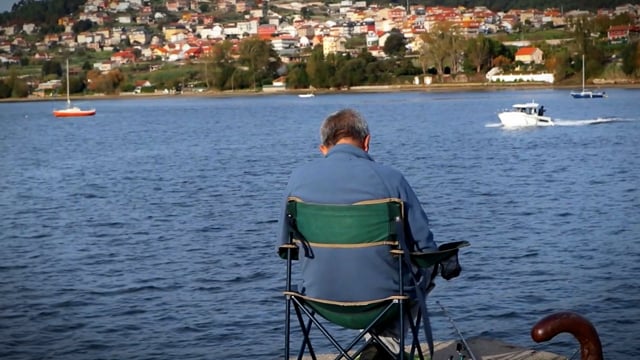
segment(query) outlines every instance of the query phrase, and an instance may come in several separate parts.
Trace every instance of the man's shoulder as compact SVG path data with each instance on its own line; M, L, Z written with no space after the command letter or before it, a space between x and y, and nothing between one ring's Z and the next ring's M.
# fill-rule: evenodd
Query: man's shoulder
M376 171L382 175L386 178L400 180L404 179L404 176L401 171L400 171L394 167L381 163L376 162L372 162L372 166L376 169Z
M315 158L301 164L298 164L292 171L292 175L309 172L311 171L315 171L322 165L321 163L323 159L319 158Z
M339 174L343 176L352 176L354 181L364 181L363 177L367 178L369 182L373 182L382 181L388 185L400 185L406 182L403 173L394 167L368 159L352 158L347 161L343 161L344 159L337 161L326 158L315 158L293 169L290 180L295 182L300 181L308 182L309 177L317 177L324 178Z

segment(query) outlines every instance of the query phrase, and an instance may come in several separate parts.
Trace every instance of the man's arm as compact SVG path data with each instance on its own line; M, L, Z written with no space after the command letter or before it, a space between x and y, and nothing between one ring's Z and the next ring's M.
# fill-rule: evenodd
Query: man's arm
M404 177L402 177L400 191L401 199L404 201L405 213L411 236L411 238L416 246L416 251L422 251L436 249L437 245L429 226L429 220L416 195L412 188Z

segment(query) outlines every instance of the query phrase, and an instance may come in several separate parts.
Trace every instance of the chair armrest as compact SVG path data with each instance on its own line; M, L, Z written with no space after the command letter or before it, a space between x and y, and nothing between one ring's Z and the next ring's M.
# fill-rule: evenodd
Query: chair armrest
M412 252L410 255L412 260L416 266L423 268L427 268L439 263L453 256L457 255L460 248L465 247L471 244L467 241L458 241L454 242L445 243L439 246L437 250L421 252Z
M285 245L281 245L278 249L278 254L281 258L286 260L287 258L288 251L290 251L291 256L291 260L298 260L299 258L298 253L299 255L299 249L297 245L295 244L283 244Z

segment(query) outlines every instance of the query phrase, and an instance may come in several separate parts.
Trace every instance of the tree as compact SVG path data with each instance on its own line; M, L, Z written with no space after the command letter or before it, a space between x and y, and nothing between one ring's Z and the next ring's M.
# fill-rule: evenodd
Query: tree
M11 67L9 78L7 82L7 86L11 89L11 97L17 98L22 97L27 97L29 93L29 88L27 83L23 80L19 78L15 67Z
M424 74L427 67L434 66L440 79L445 72L445 67L449 67L452 73L457 73L462 62L463 58L464 42L462 37L455 32L449 22L443 22L436 26L430 31L421 35L420 37L423 43L419 50L419 58Z
M510 65L512 62L513 61L509 58L503 55L498 55L498 56L492 59L492 65L495 67L502 67Z
M443 27L447 26L444 23L442 26L434 28L429 32L421 34L420 36L423 41L423 43L419 50L419 57L423 69L423 73L426 73L426 68L433 66L436 70L439 77L441 78L444 73L444 69L450 52L449 45L449 31Z
M328 79L328 87L338 88L339 89L346 85L344 77L338 75L339 70L343 67L346 62L351 59L350 54L343 54L329 53L325 59L325 63Z
M463 37L459 35L456 27L446 26L449 30L445 37L446 43L449 45L445 47L448 49L448 60L450 64L451 73L456 74L460 72L460 66L463 62L464 56L464 49L465 43Z
M559 51L546 55L545 68L549 71L553 72L555 79L561 80L565 79L574 73L570 66L570 56L567 49L565 47Z
M383 46L383 50L386 55L394 57L398 56L402 56L406 52L405 45L405 39L403 34L397 29L393 29L389 34Z
M363 35L355 35L350 37L346 39L345 47L348 49L359 49L366 48L366 37Z
M90 20L86 19L87 20L81 20L75 23L72 27L73 32L77 34L82 33L88 31L93 27L94 23Z
M627 75L631 75L640 76L640 41L635 41L628 44L626 44L621 53L622 63L622 71Z
M290 66L286 80L286 84L287 88L298 89L304 88L308 88L310 84L308 75L305 69L305 64L296 63L291 65Z
M12 90L5 82L0 80L0 98L9 98L11 95Z
M302 8L301 6L300 12L303 19L307 20L311 19L311 17L312 13L308 7L304 6Z
M55 60L51 60L49 61L45 61L42 66L42 75L45 76L50 74L54 74L58 76L58 77L62 76L63 71L62 66L60 62Z
M228 82L229 84L228 88L235 88L235 84L230 81L233 76L236 69L232 58L231 57L231 51L234 45L228 40L217 43L212 48L211 53L206 55L203 59L205 69L204 80L208 87L212 87L219 90L223 90Z
M466 54L468 58L470 63L475 67L475 72L479 73L485 65L489 64L491 57L491 47L490 43L488 39L482 35L478 36L479 37L469 39L466 50Z
M591 34L593 30L592 28L593 24L591 24L586 16L580 16L582 17L571 18L571 25L573 28L573 32L575 39L575 52L582 54L587 54L591 43Z
M83 92L85 88L85 84L82 78L78 76L73 76L69 78L69 91L71 94ZM62 83L62 87L66 89L66 78Z
M113 70L106 74L102 74L101 72L96 70L92 70L87 73L87 77L89 85L87 88L92 91L94 91L108 94L112 94L116 92L120 85L125 79L124 74L118 69Z
M239 49L239 60L242 65L248 66L253 78L253 88L256 89L256 83L257 79L260 79L266 75L268 70L271 59L275 59L277 57L272 57L271 48L270 44L256 37L251 37L240 42Z
M329 67L327 62L325 62L322 45L316 45L313 50L311 54L307 61L305 69L309 77L310 84L317 88L329 88L330 84Z

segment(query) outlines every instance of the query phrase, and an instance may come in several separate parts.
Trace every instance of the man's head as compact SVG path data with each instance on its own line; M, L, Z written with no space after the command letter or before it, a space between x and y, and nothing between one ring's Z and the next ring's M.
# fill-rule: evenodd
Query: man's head
M320 149L323 155L327 154L331 147L337 144L350 144L360 148L365 151L369 150L370 135L368 125L362 116L354 110L350 109L343 109L328 116L324 121L320 129L321 144Z

